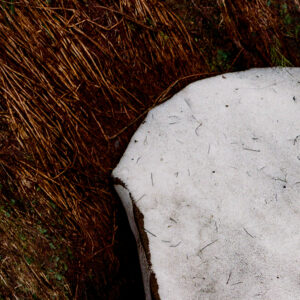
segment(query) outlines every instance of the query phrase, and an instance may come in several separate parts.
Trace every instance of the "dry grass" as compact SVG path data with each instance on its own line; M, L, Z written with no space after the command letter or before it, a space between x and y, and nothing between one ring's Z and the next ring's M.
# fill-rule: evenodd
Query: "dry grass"
M181 22L161 4L136 0L100 5L93 2L87 7L76 1L58 1L49 5L42 1L23 1L14 5L14 15L8 10L2 10L0 25L0 66L1 102L7 113L7 123L15 139L13 143L19 150L5 155L13 155L14 165L6 158L1 161L8 173L12 173L18 194L28 195L27 202L33 197L34 187L39 187L43 196L39 198L40 209L49 216L52 202L62 210L67 222L64 226L67 238L71 239L77 251L75 286L72 293L75 298L82 297L82 286L90 265L97 265L99 289L108 282L111 275L118 266L118 259L113 252L117 227L115 222L116 204L110 190L109 177L112 168L118 157L114 141L120 132L127 128L129 123L141 117L154 102L161 101L163 96L155 99L169 84L186 74L201 70L201 59L194 55L190 37ZM28 277L28 285L39 286L30 282L35 279ZM24 187L24 181L28 182L31 188ZM48 227L50 221L43 221ZM192 54L195 60L189 61ZM10 239L5 235L4 240ZM26 223L25 228L31 225Z
M231 33L232 39L238 48L251 53L258 57L264 62L271 66L281 61L281 65L292 66L297 63L297 52L289 51L284 33L282 30L283 24L282 20L276 10L271 8L267 1L259 0L251 1L219 0L219 4L222 12L223 21L229 33Z
M87 285L97 286L95 293L107 299L119 299L121 294L109 292L120 266L116 245L119 245L118 230L118 201L113 193L109 175L123 152L132 133L149 109L162 102L187 83L219 72L254 66L270 66L278 63L300 65L296 34L288 37L284 33L279 10L273 10L262 1L221 0L217 2L194 0L180 10L188 12L180 19L161 1L150 0L58 1L22 0L13 4L3 1L0 11L0 130L0 158L2 187L0 233L0 297L23 298L91 298ZM297 15L296 7L290 4L289 10L295 20ZM194 18L193 24L186 18L187 14ZM227 57L225 52L232 49L233 54ZM167 1L170 8L176 1ZM72 249L74 259L66 249ZM201 23L199 32L195 22Z

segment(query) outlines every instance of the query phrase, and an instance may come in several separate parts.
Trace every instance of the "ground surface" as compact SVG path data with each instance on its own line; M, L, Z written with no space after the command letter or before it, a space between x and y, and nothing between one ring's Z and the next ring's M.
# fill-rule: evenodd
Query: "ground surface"
M192 81L222 72L241 70L256 66L299 65L299 7L296 1L268 1L267 6L275 15L270 14L264 1L219 1L144 1L140 0L98 1L37 1L34 8L31 0L22 2L2 1L0 11L0 187L0 240L0 298L41 299L55 298L100 299L128 299L128 294L142 300L142 286L134 240L121 204L114 191L110 175L123 153L133 133L151 107L162 102ZM178 17L165 12L162 2Z

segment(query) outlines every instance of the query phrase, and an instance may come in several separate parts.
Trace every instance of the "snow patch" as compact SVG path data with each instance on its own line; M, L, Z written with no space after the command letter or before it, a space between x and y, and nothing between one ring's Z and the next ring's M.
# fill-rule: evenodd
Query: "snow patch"
M117 186L117 190L125 207L138 244L147 299L155 298L164 300L229 299L269 299L298 299L300 294L300 202L299 198L300 186L300 68L267 68L227 74L198 81L188 86L168 101L152 110L134 135L118 166L113 172L113 177L122 181L125 187ZM132 202L143 216L143 228L137 229L132 211ZM147 262L145 251L139 245L141 230L146 234L150 255ZM156 297L150 278L151 270L155 276L158 291Z

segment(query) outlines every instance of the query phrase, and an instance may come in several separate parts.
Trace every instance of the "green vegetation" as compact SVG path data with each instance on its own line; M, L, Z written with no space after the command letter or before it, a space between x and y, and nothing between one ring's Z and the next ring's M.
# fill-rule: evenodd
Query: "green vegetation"
M32 200L30 205L21 199L17 200L9 197L15 192L15 187L13 183L8 181L1 185L2 199L0 209L0 234L2 242L0 246L0 289L2 297L9 297L13 295L24 298L45 299L58 296L63 299L62 294L66 298L71 295L70 288L65 276L68 271L68 263L72 260L67 250L69 249L63 233L64 227L59 210L49 212L44 210L37 201ZM41 194L35 197L41 201Z

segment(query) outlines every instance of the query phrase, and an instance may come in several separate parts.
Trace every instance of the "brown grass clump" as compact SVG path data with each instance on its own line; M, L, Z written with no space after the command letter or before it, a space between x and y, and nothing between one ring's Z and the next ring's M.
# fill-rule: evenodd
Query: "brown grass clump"
M116 204L110 190L109 175L119 156L118 150L125 147L117 134L143 115L153 103L163 100L166 93L160 98L154 99L175 80L185 75L201 71L201 58L194 54L191 39L180 20L165 8L163 4L155 1L102 1L101 5L93 0L87 6L77 1L57 1L50 4L37 0L16 2L11 11L11 6L1 10L0 23L0 87L1 105L7 113L7 123L15 138L13 142L18 151L6 151L5 156L13 156L13 159L1 159L5 169L13 175L18 195L27 195L27 203L34 197L36 188L40 188L39 206L40 214L50 216L54 204L61 210L67 222L62 225L65 230L64 236L72 242L77 251L74 272L68 275L73 282L73 298L83 297L83 284L87 277L96 277L94 284L104 290L111 280L112 274L118 266L118 259L114 252L116 229ZM28 285L38 285L45 280L44 272L28 278L27 285L20 279L21 289L13 291L16 297L26 294ZM16 237L6 235L1 237L6 243L3 252L8 251ZM8 227L18 219L24 220L26 216L17 215L14 222L3 224ZM32 224L26 221L23 226L29 230ZM22 270L12 268L12 272L25 272L21 265ZM22 247L20 246L16 257L21 257ZM34 248L34 244L27 244L29 248ZM31 234L39 239L37 232ZM43 220L50 227L51 222ZM17 266L17 258L13 264Z
M134 130L150 108L164 101L177 90L193 80L223 72L243 69L255 66L300 65L297 28L299 12L297 6L290 2L285 6L276 1L207 0L147 0L67 0L24 0L20 1L1 1L0 16L0 165L0 298L30 299L71 298L122 299L124 287L130 285L129 274L134 267L125 265L127 258L133 255L123 228L123 213L110 181L110 174L121 156Z

